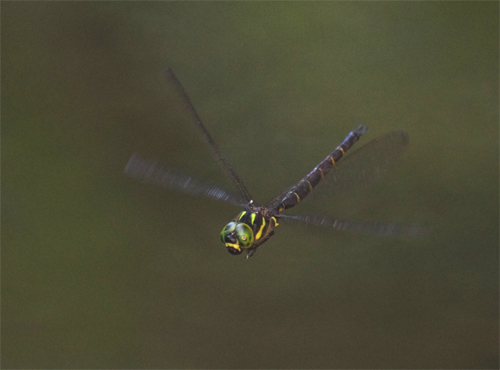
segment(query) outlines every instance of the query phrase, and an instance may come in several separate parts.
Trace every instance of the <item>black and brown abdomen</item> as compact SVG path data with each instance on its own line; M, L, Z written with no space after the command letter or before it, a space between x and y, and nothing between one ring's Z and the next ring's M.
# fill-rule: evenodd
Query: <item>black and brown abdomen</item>
M360 125L356 130L352 131L336 149L332 152L296 185L287 193L277 207L278 212L282 212L284 210L294 206L308 195L309 193L353 145L366 132L368 128Z

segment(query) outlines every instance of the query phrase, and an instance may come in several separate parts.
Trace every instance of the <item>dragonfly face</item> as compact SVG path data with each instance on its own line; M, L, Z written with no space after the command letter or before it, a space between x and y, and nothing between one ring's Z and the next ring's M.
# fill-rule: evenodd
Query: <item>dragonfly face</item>
M274 234L274 230L278 223L276 217L268 214L267 210L263 207L256 208L249 206L246 210L239 213L236 218L225 226L221 233L221 239L230 253L234 255L238 255L245 251L247 252L247 258L254 254L257 248Z
M254 234L252 228L248 225L244 223L236 222L232 221L225 226L221 233L221 239L227 248L230 253L236 255L241 254L245 250L253 246L254 242Z

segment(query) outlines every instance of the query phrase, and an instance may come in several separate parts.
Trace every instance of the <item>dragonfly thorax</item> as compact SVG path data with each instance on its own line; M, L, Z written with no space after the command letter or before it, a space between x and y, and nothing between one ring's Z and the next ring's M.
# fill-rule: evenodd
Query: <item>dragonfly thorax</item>
M221 239L230 253L236 255L240 254L244 251L247 251L247 258L255 253L257 247L274 234L274 228L278 225L276 217L270 215L265 207L259 207L245 210L239 213L234 220L227 224L221 232Z

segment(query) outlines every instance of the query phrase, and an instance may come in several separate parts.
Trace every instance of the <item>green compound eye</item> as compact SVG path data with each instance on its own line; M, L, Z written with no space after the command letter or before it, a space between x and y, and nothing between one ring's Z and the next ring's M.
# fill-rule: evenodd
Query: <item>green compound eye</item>
M247 249L251 247L253 245L254 241L254 235L252 230L248 225L243 223L240 223L236 225L236 235L238 239L239 245L242 249Z
M221 233L221 239L223 243L229 242L229 240L226 240L226 236L227 236L235 231L236 225L236 223L234 222L229 222L224 228Z

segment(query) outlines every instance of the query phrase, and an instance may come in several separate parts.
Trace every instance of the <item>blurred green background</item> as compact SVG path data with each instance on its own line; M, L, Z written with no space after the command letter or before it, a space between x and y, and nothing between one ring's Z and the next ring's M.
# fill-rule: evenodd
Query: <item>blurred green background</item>
M3 2L2 9L2 368L498 368L499 95L499 2ZM185 86L209 131L259 202L264 202L311 170L359 123L371 126L363 142L397 128L408 131L412 145L395 170L374 185L327 201L301 203L299 210L358 220L428 224L434 231L427 240L401 241L284 224L250 261L230 255L220 242L220 230L240 210L225 204L139 183L123 176L123 168L132 153L140 153L224 187L230 186L196 133L177 96L166 87L162 69L171 66Z

